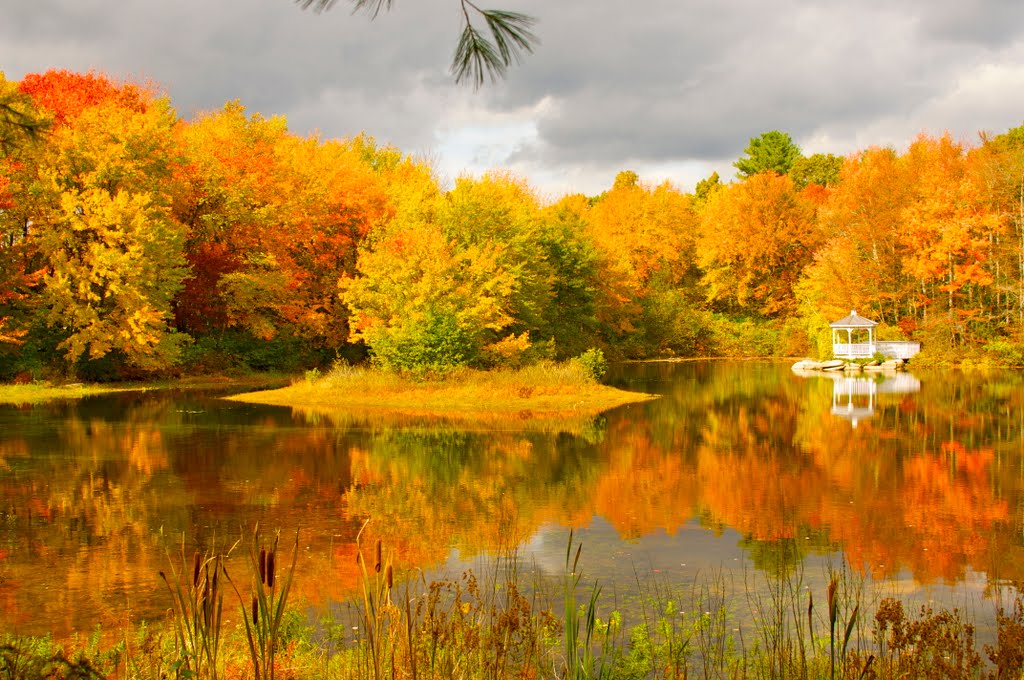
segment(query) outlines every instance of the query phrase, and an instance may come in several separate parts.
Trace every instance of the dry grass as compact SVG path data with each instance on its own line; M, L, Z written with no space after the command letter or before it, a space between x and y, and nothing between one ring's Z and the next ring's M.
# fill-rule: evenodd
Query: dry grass
M194 376L172 379L164 379L147 382L132 382L99 384L81 383L71 383L56 385L49 382L37 382L25 384L0 384L0 404L12 404L18 406L33 405L52 401L69 400L98 395L131 391L141 391L167 389L225 389L231 387L264 387L269 385L286 383L286 378L276 374L257 375L237 377L217 375Z
M58 400L78 399L83 397L114 392L145 389L137 386L128 387L121 385L101 385L77 383L62 385L52 385L48 383L37 383L33 384L22 384L0 385L0 404L29 405Z
M436 417L443 414L499 414L519 418L595 414L624 404L644 401L655 398L651 395L620 390L597 383L580 367L572 362L561 363L543 362L520 370L481 371L466 369L440 376L418 379L380 370L342 365L323 376L311 376L282 389L241 394L228 398L239 401L286 406L326 411L353 408L371 412L390 411L412 416Z

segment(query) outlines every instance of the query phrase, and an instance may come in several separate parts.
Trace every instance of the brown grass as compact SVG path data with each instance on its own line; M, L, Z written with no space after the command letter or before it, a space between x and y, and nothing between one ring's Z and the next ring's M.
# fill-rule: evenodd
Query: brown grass
M378 370L346 366L337 367L325 376L301 380L281 389L240 394L228 398L239 401L286 406L329 413L344 409L357 409L368 415L384 412L400 413L407 416L442 417L461 415L514 417L522 420L548 417L565 418L577 415L593 415L621 405L654 399L653 395L620 390L599 384L572 362L560 364L543 362L520 370L481 371L466 369L438 377L418 379Z

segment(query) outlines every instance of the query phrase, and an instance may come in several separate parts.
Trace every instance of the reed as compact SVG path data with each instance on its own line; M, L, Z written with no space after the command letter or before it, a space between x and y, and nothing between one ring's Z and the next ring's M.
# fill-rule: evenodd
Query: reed
M295 622L288 594L296 566L298 535L290 552L279 549L279 535L264 545L257 528L246 544L253 588L238 594L244 621L223 636L216 628L220 606L213 607L228 575L218 555L182 552L164 579L175 603L162 638L139 630L139 644L102 654L94 644L76 653L61 650L46 640L0 638L0 677L204 677L305 678L433 680L496 680L504 678L675 680L682 678L893 680L904 678L1020 679L1024 664L1024 599L1019 594L1010 610L998 609L995 644L985 645L986 665L975 640L973 623L956 610L906 612L901 601L890 598L864 606L863 583L847 571L829 572L821 590L811 592L799 568L785 573L755 573L736 588L722 571L689 583L635 579L644 606L628 611L629 620L611 606L617 603L598 584L584 585L582 542L571 532L566 547L564 573L528 585L514 550L456 578L397 580L393 557L381 542L364 540L366 524L355 542L363 582L350 611L353 618L340 625L328 651L314 644L286 644L300 639L286 629ZM248 648L251 670L232 662ZM322 630L311 630L301 640L323 640ZM353 623L357 630L349 639L339 634ZM874 611L867 626L861 612ZM745 600L751 612L740 611Z
M191 561L187 556L183 534L180 552L180 569L175 566L175 560L170 559L171 578L161 571L159 575L170 592L172 603L170 620L174 633L176 659L171 670L190 677L215 679L219 676L218 661L222 638L224 582L220 575L228 576L223 563L224 555L208 551L194 551Z
M361 539L368 522L364 522L356 538L356 559L361 571L362 614L360 631L364 636L370 652L368 669L371 673L366 676L378 680L389 675L385 672L388 665L394 662L395 651L398 641L392 631L392 621L400 617L400 611L396 608L391 599L394 582L393 564L384 558L382 541L378 539L371 555L372 567L368 565L368 558L364 554ZM412 676L416 676L414 656L412 656Z
M296 532L292 550L290 566L285 570L278 556L280 532L276 532L269 547L265 544L256 525L247 547L251 581L249 597L244 596L233 580L229 580L239 600L247 645L254 677L260 680L273 680L276 676L276 657L280 648L285 611L294 574L298 550L298 530Z
M579 565L583 545L578 543L573 557L573 532L570 530L566 552L564 583L565 675L566 680L582 680L592 678L612 678L612 666L608 663L610 656L607 652L595 657L595 647L603 627L602 646L606 652L610 649L612 627L608 625L599 626L598 615L598 605L601 595L601 588L596 581L582 605L577 602L579 584L582 577Z

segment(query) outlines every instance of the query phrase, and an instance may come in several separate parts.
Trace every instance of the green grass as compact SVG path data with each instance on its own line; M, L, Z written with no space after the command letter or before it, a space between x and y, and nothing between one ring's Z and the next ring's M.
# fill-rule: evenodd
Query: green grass
M145 389L139 386L103 385L76 383L64 385L54 385L47 383L0 385L0 403L19 405L28 405L57 400L77 399L88 396L116 392Z
M644 401L655 398L651 395L620 390L600 384L576 361L559 363L543 362L521 369L486 371L461 369L439 376L419 378L376 369L339 365L323 377L315 372L285 388L241 394L228 398L239 401L327 410L345 408L396 412L414 415L478 414L541 415L595 414L624 404Z
M55 384L48 382L38 382L26 384L0 384L0 404L31 405L53 401L78 399L90 396L130 391L138 391L168 389L211 389L243 386L258 387L286 382L288 378L274 374L258 374L244 377L212 376L197 376L174 379L164 379L146 382L112 383L77 383Z

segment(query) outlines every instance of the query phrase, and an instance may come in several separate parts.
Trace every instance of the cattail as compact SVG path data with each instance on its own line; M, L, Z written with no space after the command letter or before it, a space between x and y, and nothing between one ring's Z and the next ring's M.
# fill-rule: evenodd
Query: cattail
M274 585L275 567L275 551L272 551L267 554L266 563L266 585L272 589Z
M193 586L198 587L201 563L201 556L198 550L194 553L193 566Z
M376 545L375 553L376 557L375 565L374 569L376 573L380 573L382 565L382 544L381 540L377 540Z
M252 596L251 604L252 616L252 622L255 627L258 623L258 600L255 592Z
M385 570L385 580L388 591L393 588L393 572L392 565L388 564Z
M833 629L837 619L837 606L836 593L838 586L838 580L834 575L827 588L827 599L829 614L830 627Z
M258 569L259 571L261 583L266 584L267 580L266 574L267 568L267 554L265 548L261 548L259 555Z

